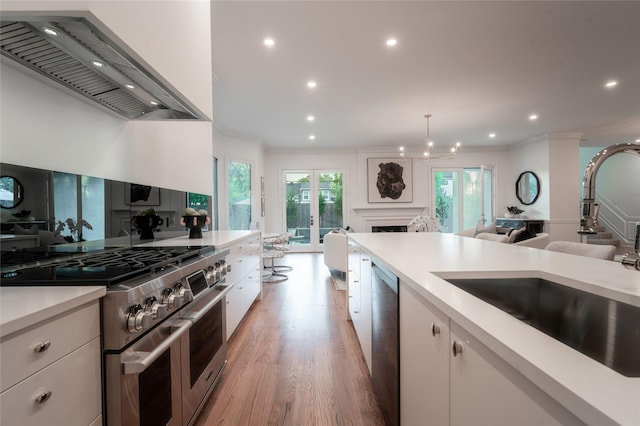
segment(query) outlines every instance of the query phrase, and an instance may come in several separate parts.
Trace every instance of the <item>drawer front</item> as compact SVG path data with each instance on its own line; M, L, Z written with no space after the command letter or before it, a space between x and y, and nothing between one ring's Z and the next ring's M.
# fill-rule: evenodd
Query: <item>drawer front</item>
M99 316L99 303L95 302L89 305L62 315L40 325L30 328L23 332L13 334L1 342L0 347L1 391L5 390L95 338L99 336L100 331Z
M0 423L4 425L37 426L46 425L85 426L90 424L101 414L101 390L100 339L96 338L90 342L1 394L0 395Z

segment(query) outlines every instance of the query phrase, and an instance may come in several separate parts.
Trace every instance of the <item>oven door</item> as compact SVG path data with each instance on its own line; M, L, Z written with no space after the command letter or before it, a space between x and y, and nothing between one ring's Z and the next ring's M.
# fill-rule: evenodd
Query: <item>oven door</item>
M175 426L182 424L181 385L180 381L181 367L181 347L187 342L189 330L192 324L190 321L170 320L161 324L123 352L115 354L105 353L106 411L106 425L111 426L156 426L160 425Z
M193 323L188 332L188 343L182 346L182 359L183 425L190 425L194 422L204 403L218 381L227 362L226 325L226 292L222 293L213 290L208 296L191 303L189 316L182 316Z

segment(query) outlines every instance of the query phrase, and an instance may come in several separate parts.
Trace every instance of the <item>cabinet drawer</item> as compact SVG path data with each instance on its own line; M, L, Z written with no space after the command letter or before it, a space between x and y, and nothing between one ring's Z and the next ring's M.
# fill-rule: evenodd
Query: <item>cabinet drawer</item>
M46 323L42 323L18 333L14 333L1 342L0 347L1 391L5 390L76 349L99 336L100 331L99 316L99 303L95 302L76 310L56 317Z
M4 425L36 426L45 425L86 426L93 422L101 413L101 394L100 339L96 338L90 342L1 394L0 395L0 423ZM38 396L49 393L49 397L45 401L37 402Z

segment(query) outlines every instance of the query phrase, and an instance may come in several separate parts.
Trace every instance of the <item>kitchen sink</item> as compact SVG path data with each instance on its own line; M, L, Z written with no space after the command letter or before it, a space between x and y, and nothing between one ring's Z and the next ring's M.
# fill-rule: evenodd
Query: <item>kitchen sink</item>
M627 377L640 377L640 307L635 306L579 290L548 280L537 278L466 278L462 279L445 279L450 283L511 315L516 318Z

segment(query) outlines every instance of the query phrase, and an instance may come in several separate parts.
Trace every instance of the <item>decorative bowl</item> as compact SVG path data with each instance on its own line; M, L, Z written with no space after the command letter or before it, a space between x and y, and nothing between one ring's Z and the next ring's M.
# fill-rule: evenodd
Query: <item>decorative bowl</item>
M140 233L140 239L154 239L154 235L153 230L164 224L164 222L162 218L156 215L152 215L148 216L133 216L131 221L132 225L138 229Z
M186 227L189 231L189 239L202 238L202 229L206 226L211 223L209 216L201 215L197 216L181 216L181 224Z

